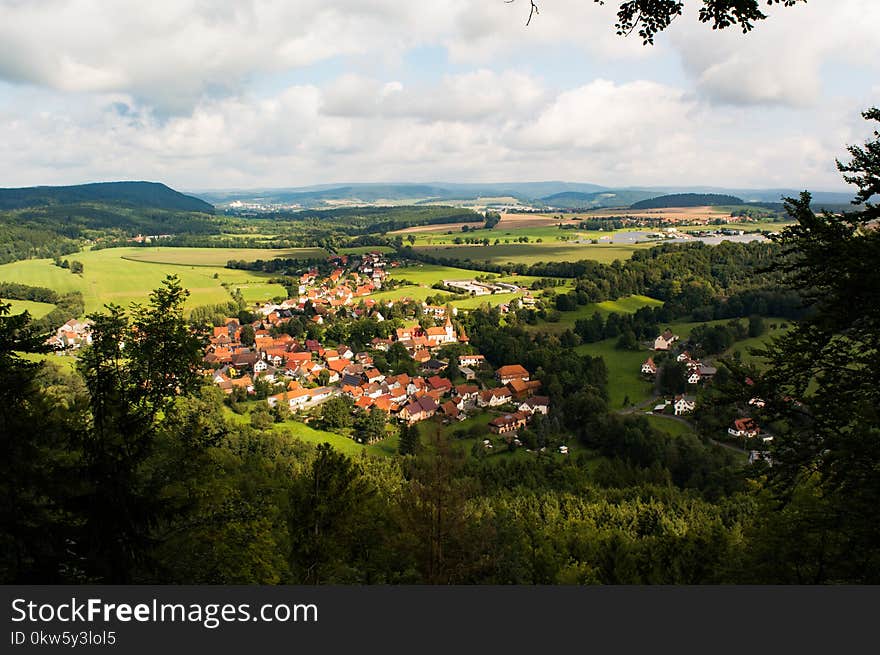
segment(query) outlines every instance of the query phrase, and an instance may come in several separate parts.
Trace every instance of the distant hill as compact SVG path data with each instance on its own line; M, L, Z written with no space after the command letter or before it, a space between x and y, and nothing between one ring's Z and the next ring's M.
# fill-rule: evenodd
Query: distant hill
M95 203L119 205L135 208L147 208L178 211L214 213L214 206L202 200L176 191L161 183L137 181L95 183L71 186L46 186L19 188L0 188L0 210L9 210L57 205L76 205L86 203Z
M570 209L590 209L610 207L626 207L635 202L655 197L655 192L636 190L621 190L611 189L588 193L567 191L543 197L538 200L551 207Z
M735 196L722 194L712 194L682 193L678 194L665 195L636 202L631 205L630 209L648 209L682 207L719 206L732 205L741 205L745 202L740 198Z
M225 205L235 201L273 205L299 205L306 208L319 208L335 202L343 202L355 204L370 204L386 201L411 201L415 204L424 201L471 201L478 198L497 197L512 197L528 202L540 197L563 192L589 193L604 190L601 186L585 183L547 182L528 182L524 183L427 183L423 184L405 183L394 184L360 183L277 189L257 189L245 191L213 191L197 192L198 197L219 205Z

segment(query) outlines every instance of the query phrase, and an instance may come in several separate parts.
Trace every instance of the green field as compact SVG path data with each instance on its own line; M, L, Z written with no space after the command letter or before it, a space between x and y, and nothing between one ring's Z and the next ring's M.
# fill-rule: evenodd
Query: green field
M428 287L444 279L472 279L481 273L466 269L428 264L418 264L410 266L396 268L388 270L388 277L392 279L405 280Z
M568 329L573 329L577 320L588 318L595 313L599 313L605 316L611 313L627 314L632 313L643 307L652 307L662 305L662 301L640 295L633 295L624 298L579 306L575 311L567 312L560 312L560 320L554 323L541 320L537 325L528 327L534 331L541 331L553 333L560 333Z
M394 249L388 246L362 246L358 247L348 247L340 248L336 251L340 254L355 255L360 255L373 252L388 253L394 252Z
M611 409L619 409L625 406L623 401L628 398L630 404L636 404L651 397L653 388L652 382L644 380L640 372L641 365L651 353L647 350L633 351L615 349L617 338L610 338L599 342L581 345L576 348L577 353L593 356L602 356L605 361L608 371L608 383L609 405Z
M684 424L679 421L652 414L646 417L649 423L655 428L671 436L681 436L687 434L694 434L694 432L689 426Z
M11 305L11 309L10 314L14 315L22 313L28 311L32 318L37 319L41 318L54 309L54 304L31 301L0 299L3 302Z
M359 457L365 450L368 455L388 456L397 452L397 436L389 437L379 443L365 446L345 436L313 428L297 420L288 420L281 423L272 424L270 431L278 433L287 433L305 442L315 445L323 443L329 443L337 450L351 457ZM237 414L224 406L224 416L232 422L240 424L249 424L249 413ZM252 407L261 401L247 403Z
M266 302L279 297L286 299L288 295L286 288L280 284L261 282L252 282L233 286L241 291L246 302L251 303Z
M764 368L767 364L766 359L754 355L750 353L750 349L762 347L768 344L772 338L783 335L788 330L778 327L783 323L788 322L784 319L764 319L764 323L767 328L765 333L758 337L751 338L736 342L732 347L729 354L738 351L740 352L744 363L754 364L760 368ZM776 330L770 328L770 323L777 324Z
M224 267L229 260L242 260L246 261L269 260L277 258L306 259L326 258L329 254L322 248L298 248L276 249L246 248L194 248L140 247L132 249L126 249L125 259L141 262L193 266Z
M634 251L652 247L654 243L634 244L602 243L598 244L577 244L560 242L552 243L537 243L503 244L484 246L479 245L443 246L432 246L416 247L417 251L433 257L452 258L464 261L483 262L500 265L509 264L524 264L529 265L541 262L571 262L583 260L592 260L604 263L629 259Z
M151 263L129 259L133 255L143 255L143 248L115 248L81 252L69 257L83 263L84 271L80 276L54 265L50 259L26 260L0 265L0 281L19 283L50 288L61 293L78 290L83 293L86 313L100 310L106 302L126 306L132 302L146 302L151 291L159 286L168 274L177 274L180 278L183 286L191 292L186 307L227 302L232 298L221 284L225 282L232 285L265 284L269 274L200 265L179 265ZM257 293L269 293L269 288L263 287ZM219 252L235 252L235 249L218 249ZM163 250L184 250L175 248L167 248ZM276 295L285 295L283 291Z
M451 304L460 309L474 309L480 307L486 303L492 306L509 303L517 298L521 297L522 293L515 293L501 293L478 296L473 296L467 299L452 301Z
M397 301L403 298L410 298L417 301L422 301L429 296L437 295L439 293L445 293L429 287L406 285L398 288L371 294L369 297L378 302L390 300Z

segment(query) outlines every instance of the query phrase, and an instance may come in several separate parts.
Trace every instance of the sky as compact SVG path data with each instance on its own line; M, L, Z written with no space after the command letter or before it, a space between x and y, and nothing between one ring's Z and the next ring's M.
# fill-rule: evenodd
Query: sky
M615 1L601 6L587 0L537 0L540 10L527 27L528 0L296 0L113 0L0 0L0 187L131 179L158 181L183 190L267 188L350 182L512 182L559 180L617 186L707 186L846 190L834 161L847 156L845 145L864 142L872 128L859 113L880 102L880 3L875 0L812 0L791 8L773 8L749 35L734 27L719 32L697 20L698 0L685 0L685 12L649 46L615 34Z

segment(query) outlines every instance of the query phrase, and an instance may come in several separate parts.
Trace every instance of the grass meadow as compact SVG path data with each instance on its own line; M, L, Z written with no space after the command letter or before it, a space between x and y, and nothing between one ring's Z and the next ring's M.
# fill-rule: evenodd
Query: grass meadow
M175 274L180 277L182 285L190 291L187 307L228 302L232 297L223 285L241 286L246 297L284 295L283 287L267 284L268 274L225 268L221 265L161 263L132 259L132 255L142 257L155 249L129 248L114 248L100 250L86 251L72 255L68 259L82 261L84 268L83 274L75 274L54 265L51 259L31 259L0 265L0 280L50 288L59 292L79 291L83 294L86 314L99 310L108 302L126 306L132 302L146 302L151 291L159 286L168 274ZM224 262L235 257L236 249L217 249L216 257L222 257ZM185 259L186 253L171 253L167 259ZM166 258L162 250L175 251L186 249L164 248L153 255ZM259 285L249 290L250 284Z
M10 315L15 315L28 311L32 318L37 319L41 318L49 313L54 308L53 304L40 302L17 300L13 300L0 299L3 302L11 305Z

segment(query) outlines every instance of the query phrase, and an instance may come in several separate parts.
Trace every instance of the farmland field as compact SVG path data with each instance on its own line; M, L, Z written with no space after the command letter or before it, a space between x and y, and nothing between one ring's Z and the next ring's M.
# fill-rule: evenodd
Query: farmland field
M26 260L0 265L0 281L47 287L59 292L82 291L86 313L100 310L106 302L126 306L132 302L146 302L151 291L159 286L168 274L178 274L183 286L191 292L186 307L227 302L232 298L222 284L245 285L252 283L266 284L269 274L227 269L220 266L163 264L139 261L128 258L141 252L143 248L115 248L76 253L69 258L83 263L84 272L80 275L54 265L51 259ZM265 286L256 293L269 293L269 289ZM175 247L162 250L182 250ZM217 249L221 252L230 252L225 249Z
M388 275L389 279L406 280L419 285L424 285L428 287L444 279L471 279L480 274L472 270L429 264L418 264L418 265L388 269Z
M19 314L25 311L29 312L32 318L37 319L41 318L54 309L54 305L47 303L18 300L9 300L1 299L3 302L11 305L11 309L10 314L14 315Z
M519 293L499 293L489 295L475 296L461 300L452 301L451 304L460 309L474 309L486 304L493 305L497 305L509 303L523 294Z
M276 249L248 248L181 248L157 247L153 248L139 247L125 254L124 258L135 261L153 263L194 266L201 266L224 267L229 260L242 260L246 261L269 260L277 258L302 259L325 258L329 254L322 248L298 248Z
M360 255L373 252L388 253L394 252L394 249L388 246L359 246L357 247L344 247L338 249L338 253L350 255Z
M652 307L661 305L662 301L640 295L632 295L624 298L579 306L575 311L567 312L560 312L560 320L554 323L541 321L535 326L529 326L529 330L556 333L560 333L573 328L577 320L588 318L598 312L604 316L611 313L627 314L632 313L643 307Z
M416 250L431 256L477 262L486 262L499 265L510 264L535 264L541 262L572 262L582 260L592 260L604 263L628 259L635 250L653 247L654 243L636 244L601 243L597 244L578 244L558 242L556 243L536 243L502 244L485 246L473 245L426 247L417 247Z

